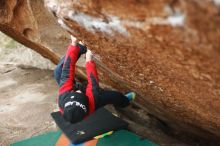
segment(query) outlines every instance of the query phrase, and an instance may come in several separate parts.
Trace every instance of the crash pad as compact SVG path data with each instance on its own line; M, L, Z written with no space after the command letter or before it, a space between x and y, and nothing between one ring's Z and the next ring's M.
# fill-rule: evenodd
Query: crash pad
M68 138L63 134L59 137L59 138L55 146L96 146L96 144L98 140L97 139L93 139L80 144L70 144L70 142Z
M39 136L35 136L28 139L17 142L10 145L11 146L54 146L56 143L61 134L61 131L56 131L58 132L50 132Z
M98 139L94 139L84 142L80 144L69 144L69 141L66 137L65 139L65 135L61 135L56 145L56 146L158 146L149 140L148 139L144 139L140 137L135 134L125 130L115 131L112 135L109 135L103 138ZM62 145L61 144L62 142Z
M70 142L68 138L63 134L58 138L58 141L57 141L55 146L69 146L70 144Z
M80 144L71 144L68 146L97 146L97 145L98 140L97 139L93 139L91 140L90 140Z
M135 134L130 132L126 130L119 130L121 131L114 132L112 135L99 139L96 146L157 146L157 145L150 141L146 139L143 139Z
M129 124L118 117L117 117L110 112L104 108L100 108L87 118L82 121L75 124L72 124L64 119L60 112L55 112L51 114L53 118L58 126L69 139L70 139L71 143L76 144L84 142L89 140L96 136L110 131L114 131L124 129L126 129L128 125Z

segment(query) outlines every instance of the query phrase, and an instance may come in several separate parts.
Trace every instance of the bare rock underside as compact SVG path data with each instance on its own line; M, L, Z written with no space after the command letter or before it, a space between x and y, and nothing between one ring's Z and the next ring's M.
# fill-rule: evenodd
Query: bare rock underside
M60 56L65 53L65 48L69 40L68 34L65 30L84 40L91 50L95 52L96 56L96 60L99 67L100 77L103 83L108 83L113 87L124 91L131 90L135 91L138 95L135 104L125 111L130 110L132 114L127 114L121 109L122 116L128 120L131 124L131 130L151 139L157 143L162 145L179 144L185 143L191 145L199 144L204 145L211 144L215 145L219 143L220 135L220 41L220 9L213 1L207 0L202 1L196 0L191 1L171 0L150 1L144 0L135 0L119 1L115 0L107 1L96 0L92 1L86 0L67 0L63 1L59 0L19 0L15 1L11 0L0 0L0 30L16 40L33 49L45 57L57 64ZM78 68L78 74L83 76L83 69Z

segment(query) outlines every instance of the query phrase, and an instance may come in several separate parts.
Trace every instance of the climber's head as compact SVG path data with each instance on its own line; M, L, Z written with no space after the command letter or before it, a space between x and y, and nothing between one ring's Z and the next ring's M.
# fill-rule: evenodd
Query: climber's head
M72 93L64 99L64 106L63 117L68 121L72 123L76 123L83 120L87 114L88 112L88 105L87 98L83 93L79 93L73 92L75 93Z

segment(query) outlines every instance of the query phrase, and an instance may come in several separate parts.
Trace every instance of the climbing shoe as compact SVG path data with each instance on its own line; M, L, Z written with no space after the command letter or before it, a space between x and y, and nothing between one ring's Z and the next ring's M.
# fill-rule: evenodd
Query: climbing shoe
M128 98L129 102L130 102L135 99L136 95L134 92L129 92L124 95Z

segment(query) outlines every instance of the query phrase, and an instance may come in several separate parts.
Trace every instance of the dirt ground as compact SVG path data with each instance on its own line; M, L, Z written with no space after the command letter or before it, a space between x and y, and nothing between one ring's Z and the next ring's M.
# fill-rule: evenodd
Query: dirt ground
M0 89L0 125L0 145L3 146L9 145L11 143L21 140L50 131L56 130L56 126L51 117L50 118L50 113L57 108L56 101L57 93L54 91L57 91L57 87L55 82L52 76L52 71L37 69L32 68L32 69L18 67L12 64L4 64L0 63L0 78L1 82Z

